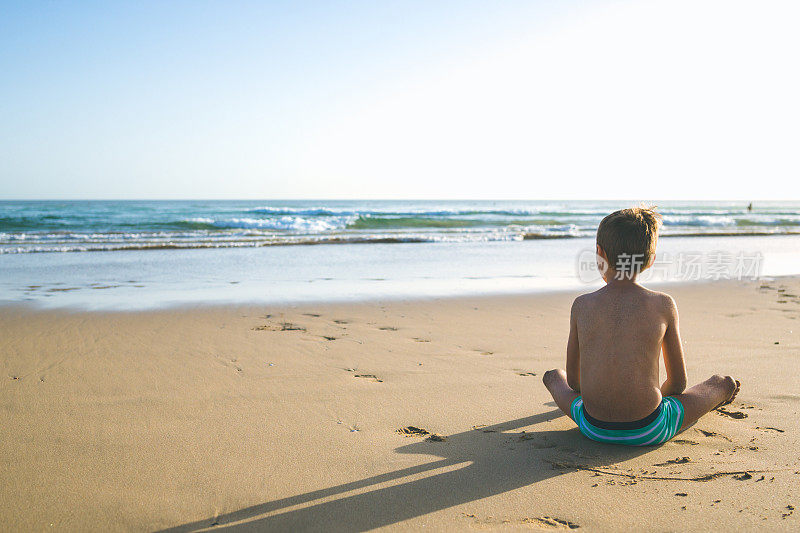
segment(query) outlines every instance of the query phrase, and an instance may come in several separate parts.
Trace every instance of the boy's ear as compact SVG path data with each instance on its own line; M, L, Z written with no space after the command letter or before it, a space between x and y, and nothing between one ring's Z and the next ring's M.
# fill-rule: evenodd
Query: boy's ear
M596 245L597 267L602 276L604 280L606 280L606 276L609 270L609 265L606 253L605 252L602 247L598 244Z

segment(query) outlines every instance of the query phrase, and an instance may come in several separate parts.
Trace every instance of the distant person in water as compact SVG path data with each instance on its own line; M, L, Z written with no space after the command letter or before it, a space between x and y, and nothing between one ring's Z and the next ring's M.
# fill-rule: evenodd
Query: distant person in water
M559 408L574 420L585 436L596 441L630 445L649 445L663 443L710 411L733 400L739 389L739 382L728 376L715 375L686 391L687 378L676 304L669 295L649 290L636 283L640 272L650 267L654 261L661 216L652 208L631 208L615 212L605 217L598 227L596 247L598 267L607 285L595 292L579 296L572 305L565 371L557 369L546 372L543 381ZM666 379L659 387L659 358L662 352L666 369Z
M753 206L752 202L748 204L747 210L748 212L752 212L753 208Z

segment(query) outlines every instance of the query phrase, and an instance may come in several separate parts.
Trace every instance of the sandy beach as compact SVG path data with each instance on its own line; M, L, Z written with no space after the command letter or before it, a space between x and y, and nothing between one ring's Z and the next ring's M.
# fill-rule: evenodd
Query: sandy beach
M771 281L706 283L670 287L679 307L691 385L717 372L740 378L743 387L735 402L659 447L627 448L591 443L554 406L540 380L545 370L563 366L570 304L575 293L332 305L215 307L136 312L80 312L11 306L0 309L0 434L0 522L5 530L138 531L250 530L299 531L524 529L640 530L796 530L800 525L800 390L797 376L800 371L800 278L779 278Z
M800 532L800 99L800 74L792 65L800 48L800 2L624 2L143 2L4 2L0 11L0 110L0 474L0 532L346 532L377 531ZM646 292L636 284L668 292L677 302ZM664 441L643 448L608 443Z

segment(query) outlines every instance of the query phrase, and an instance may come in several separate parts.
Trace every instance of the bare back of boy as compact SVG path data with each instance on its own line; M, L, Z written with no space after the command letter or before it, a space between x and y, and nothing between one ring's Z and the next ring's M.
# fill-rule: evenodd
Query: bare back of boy
M611 422L625 422L644 418L658 407L662 398L659 380L659 357L672 319L673 301L668 295L648 290L634 283L608 285L595 292L578 297L573 306L572 316L580 349L579 388L587 412L595 418Z

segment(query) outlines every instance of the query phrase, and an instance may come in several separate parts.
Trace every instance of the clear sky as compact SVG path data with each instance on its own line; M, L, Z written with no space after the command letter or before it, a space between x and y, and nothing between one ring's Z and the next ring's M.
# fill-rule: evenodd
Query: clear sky
M795 0L538 1L215 1L5 1L0 1L0 198L255 198L800 199L800 3Z

